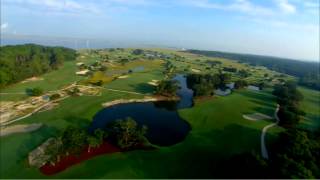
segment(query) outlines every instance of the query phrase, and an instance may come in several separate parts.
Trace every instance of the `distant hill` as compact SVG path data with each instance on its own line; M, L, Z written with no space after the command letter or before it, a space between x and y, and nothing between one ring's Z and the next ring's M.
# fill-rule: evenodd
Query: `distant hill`
M264 66L272 70L283 73L298 77L299 79L299 83L308 87L320 90L319 62L308 62L289 59L266 56L254 55L245 54L229 53L214 51L190 50L186 51L195 54L202 55L210 57L214 57L230 59L235 60L241 63L247 63L254 66L258 65L260 66Z
M62 66L64 61L71 61L76 59L76 51L72 49L61 47L50 47L32 44L24 44L26 45L4 46L0 46L0 87L1 87L24 80L25 79L33 76L37 76L55 69L57 69Z

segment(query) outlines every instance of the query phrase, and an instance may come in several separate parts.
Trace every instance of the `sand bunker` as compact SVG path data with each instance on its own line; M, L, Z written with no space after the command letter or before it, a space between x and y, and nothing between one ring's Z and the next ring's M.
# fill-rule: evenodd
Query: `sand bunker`
M58 103L51 103L41 109L39 112L42 112L54 109L56 107L60 104Z
M157 80L151 80L153 81L148 82L148 84L153 86L157 86L159 81Z
M244 118L248 120L253 121L268 120L273 119L273 118L267 115L260 113L255 113L251 114L247 114L243 115L243 119Z
M36 81L40 81L45 79L38 77L32 77L27 79L21 82L24 83Z
M193 72L200 73L201 71L197 69L191 69Z
M118 79L124 79L130 77L127 75L123 75L125 76L119 76Z
M0 137L9 135L17 133L21 133L30 132L34 131L40 128L43 125L40 123L38 124L28 124L20 125L16 125L5 127L1 127L0 130Z
M112 63L104 63L111 66L111 67L115 67L117 66Z

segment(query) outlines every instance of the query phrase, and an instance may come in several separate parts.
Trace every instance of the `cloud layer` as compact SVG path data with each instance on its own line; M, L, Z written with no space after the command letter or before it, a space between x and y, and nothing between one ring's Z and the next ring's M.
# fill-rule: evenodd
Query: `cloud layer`
M303 56L316 57L319 53L319 5L319 0L89 0L1 0L1 20L6 23L1 24L1 32L14 33L16 29L18 34L39 34L49 36L98 37L124 38L137 40L160 41L197 44L202 47L208 47L212 44L216 46L225 47L234 45L243 48L247 40L252 44L245 45L253 49L258 48L260 42L269 41L269 51L276 52L279 48L275 49L276 45L283 48L294 49L288 46L295 46L294 51L287 50L286 53L304 51ZM222 37L228 37L229 45ZM287 47L278 45L285 43Z

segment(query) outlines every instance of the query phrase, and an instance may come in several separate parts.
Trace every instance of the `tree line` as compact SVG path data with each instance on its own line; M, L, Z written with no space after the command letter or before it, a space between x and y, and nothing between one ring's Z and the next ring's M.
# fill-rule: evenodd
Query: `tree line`
M281 106L279 110L278 115L280 119L280 125L286 127L293 127L298 125L298 124L301 120L301 116L306 114L304 112L300 110L299 103L299 102L303 100L303 96L301 92L297 90L296 83L292 82L286 82L283 84L279 84L274 87L273 95L275 95L277 99L277 103Z
M276 140L269 146L269 159L263 159L258 153L245 153L236 155L221 163L220 175L226 178L269 178L302 179L313 179L320 178L320 129L313 131L303 128L300 126L301 117L304 113L299 109L299 103L303 98L302 94L297 90L295 82L285 82L274 87L273 93L277 99L277 103L281 106L278 114L280 121L279 125L283 127L284 131L280 133Z
M286 82L283 84L275 86L273 93L277 98L277 101L280 106L278 114L280 121L279 125L285 128L285 131L280 134L276 142L272 145L271 154L271 164L274 169L275 176L282 178L320 178L320 137L319 132L314 132L300 127L301 117L306 114L300 108L300 103L303 99L303 95L297 88L296 84L293 82Z
M15 83L31 77L40 75L59 68L61 66L62 66L64 61L71 61L76 59L76 51L72 49L61 47L51 47L32 44L24 44L26 45L4 46L0 47L0 87Z
M54 166L55 164L60 162L63 157L71 155L79 155L86 150L89 154L93 148L97 148L101 146L105 141L107 141L123 150L128 150L137 148L142 147L148 144L147 140L144 136L146 133L148 128L145 126L139 127L136 121L131 118L128 118L123 120L117 120L109 124L103 129L97 129L91 132L83 128L73 126L69 126L63 131L59 137L58 137L47 146L44 151L45 155L38 158L43 158L44 163L49 163Z
M214 90L220 88L220 89L224 89L226 88L226 84L230 81L232 75L225 73L220 72L216 74L191 74L187 75L187 84L188 88L193 90L194 94L194 96L209 96L214 94Z
M320 77L319 72L320 66L319 62L308 62L289 59L266 56L255 55L243 54L229 53L214 51L189 50L188 50L188 52L192 53L206 56L211 57L216 57L237 60L238 62L245 63L256 66L264 66L270 69L281 73L285 73L299 78L299 84L315 89L320 90Z

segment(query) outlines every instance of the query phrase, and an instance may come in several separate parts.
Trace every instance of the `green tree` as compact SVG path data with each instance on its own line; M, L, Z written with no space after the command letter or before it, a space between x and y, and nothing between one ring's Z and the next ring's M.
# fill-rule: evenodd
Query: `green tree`
M75 87L71 89L68 89L67 93L71 96L79 96L77 95L81 92L80 91L78 87Z
M247 86L249 84L244 80L239 80L235 81L235 87L236 89L240 89Z
M105 132L104 131L100 129L96 129L94 132L94 135L90 135L87 137L88 147L88 152L90 152L91 148L95 148L101 146L99 145L103 144L103 141L106 136L107 136Z
M87 144L87 132L84 130L83 129L72 126L68 126L64 131L62 134L61 139L65 149L66 154L72 153L73 154L77 154L81 152L86 144Z
M43 90L41 88L37 87L33 88L30 88L26 89L26 94L30 96L39 96L43 94Z
M59 163L62 153L63 155L64 149L62 142L60 138L59 138L54 140L45 148L44 152L45 156L47 156L48 157L47 162L54 166L58 161Z
M274 88L273 95L277 96L277 101L280 105L280 109L279 110L278 115L280 119L280 125L284 126L285 127L292 127L298 124L301 118L299 117L305 113L299 109L299 103L303 98L302 93L297 90L296 85L294 82L285 82L287 83L276 85Z
M297 178L301 179L315 178L319 178L320 172L319 174L320 167L318 155L319 155L320 147L315 137L312 133L297 129L292 128L282 133L281 133L278 139L272 148L272 152L275 152L272 155L272 162L271 166L275 169L272 171L278 172L278 178Z
M71 49L59 47L50 47L31 44L24 45L6 46L1 46L0 57L0 87L15 83L25 79L33 76L37 76L50 71L58 68L62 66L64 61L75 60L76 58L76 51Z
M103 141L103 139L108 137L108 133L107 132L102 130L103 129L97 129L94 131L94 135L100 140L98 141Z
M56 93L57 94L52 94L50 97L51 102L53 100L59 99L61 97L60 94Z
M93 136L89 136L87 137L88 147L88 151L90 154L91 148L95 148L100 146L102 143L97 137Z
M125 120L117 120L111 127L111 134L115 139L118 146L123 149L128 149L133 148L139 145L141 145L146 142L145 141L144 135L147 131L147 127L145 125L141 128L139 128L136 122L132 118L128 118Z
M177 81L167 80L163 80L161 81L160 81L156 88L156 94L166 96L175 96L179 86L178 87L178 83Z
M140 55L144 53L144 50L140 49L136 49L132 51L132 54L135 55Z

